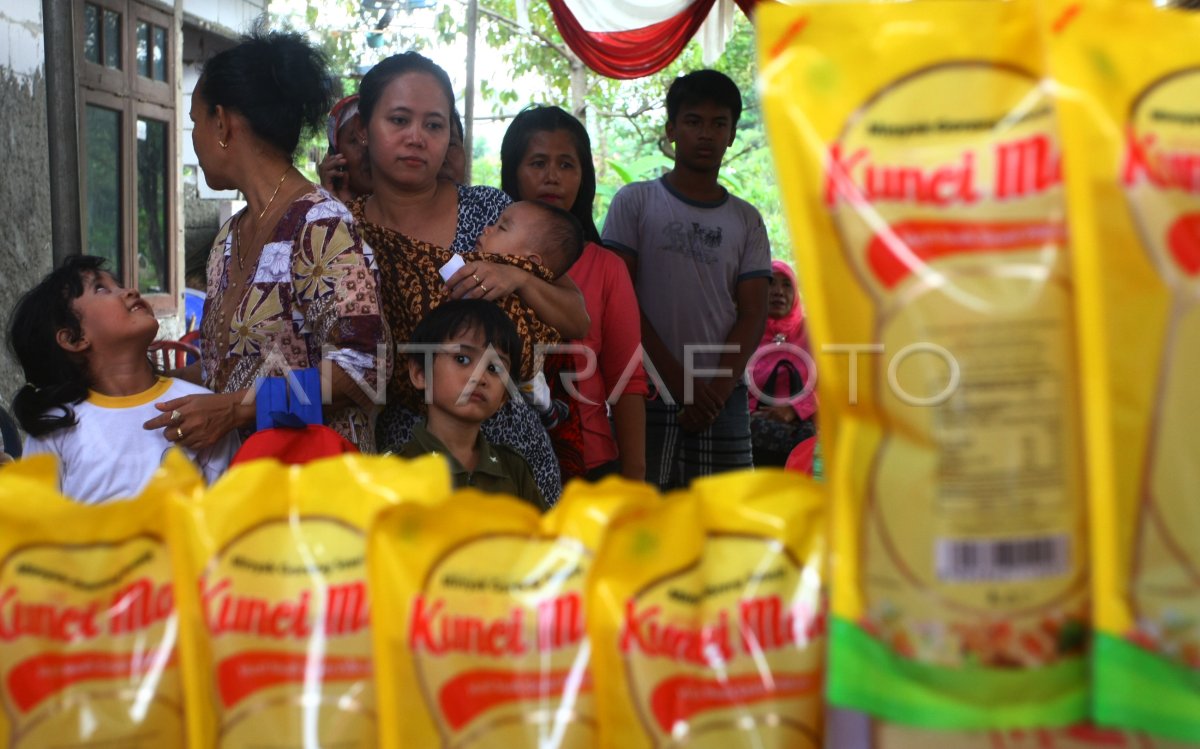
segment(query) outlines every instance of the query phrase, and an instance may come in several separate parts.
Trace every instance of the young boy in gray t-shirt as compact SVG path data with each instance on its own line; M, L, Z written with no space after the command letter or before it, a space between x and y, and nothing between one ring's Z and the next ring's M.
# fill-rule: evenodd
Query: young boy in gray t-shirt
M667 390L647 404L647 480L665 489L687 485L693 477L752 466L747 394L743 379L745 366L760 340L766 317L771 256L767 234L759 211L717 183L724 152L732 145L742 106L740 91L725 74L703 69L675 79L668 92L666 133L675 146L675 167L660 179L626 185L613 197L602 234L603 243L619 252L629 265L641 309L643 344L653 372L657 372Z

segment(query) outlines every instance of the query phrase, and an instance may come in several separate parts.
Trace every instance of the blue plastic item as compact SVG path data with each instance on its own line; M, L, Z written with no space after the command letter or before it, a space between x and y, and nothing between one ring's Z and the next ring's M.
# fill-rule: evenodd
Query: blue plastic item
M286 377L257 378L255 383L256 393L256 430L280 427L301 428L309 424L322 425L321 388L319 372L315 367L301 370L291 370Z

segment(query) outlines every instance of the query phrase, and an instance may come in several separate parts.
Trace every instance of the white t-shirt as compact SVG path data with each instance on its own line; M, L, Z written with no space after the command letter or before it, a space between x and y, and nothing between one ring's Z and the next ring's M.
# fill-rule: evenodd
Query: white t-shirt
M602 236L603 245L637 255L636 293L640 309L679 364L686 366L686 347L723 344L737 319L737 284L751 278L771 278L771 253L765 225L759 211L745 201L730 194L713 203L700 203L678 194L664 178L625 185L615 194L608 211ZM721 354L698 348L693 362L707 369L716 365Z
M162 414L153 404L193 394L206 394L210 391L182 380L160 377L153 387L136 395L112 398L91 391L85 401L72 406L77 422L74 426L56 430L44 436L27 438L24 448L25 456L45 453L55 455L60 463L60 491L66 496L84 504L98 504L111 500L138 496L173 444L165 439L163 429L146 430L143 423ZM215 480L226 468L241 443L236 431L199 454L185 448L185 453L199 468L208 482Z

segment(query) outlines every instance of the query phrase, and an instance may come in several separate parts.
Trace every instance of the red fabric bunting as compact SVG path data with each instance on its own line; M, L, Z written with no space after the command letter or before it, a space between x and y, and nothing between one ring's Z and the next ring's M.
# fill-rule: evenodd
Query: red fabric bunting
M650 75L663 69L675 59L701 26L711 10L715 0L698 0L685 12L650 26L618 32L592 32L584 29L567 6L565 0L548 0L557 26L567 45L593 70L608 77L618 79L632 79ZM735 0L740 8L748 15L757 0Z

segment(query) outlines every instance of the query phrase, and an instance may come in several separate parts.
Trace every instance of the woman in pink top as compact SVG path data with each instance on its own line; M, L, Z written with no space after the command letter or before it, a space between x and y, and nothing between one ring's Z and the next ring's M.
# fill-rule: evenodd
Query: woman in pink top
M578 373L589 372L589 359L594 360L594 373L575 384L582 399L576 402L581 414L585 463L589 480L617 472L636 481L645 479L645 399L647 387L642 358L639 309L628 270L621 259L599 245L599 236L592 215L596 183L589 136L581 123L559 107L536 106L522 111L511 123L501 144L501 188L515 200L540 200L568 210L580 220L589 241L581 257L567 273L583 293L591 324L583 343L595 356L578 355ZM611 405L611 426L606 405Z
M759 346L749 363L748 370L752 383L749 393L755 466L783 466L794 446L815 436L814 416L817 408L810 350L803 307L797 295L795 274L788 264L774 259L768 299L768 318Z

